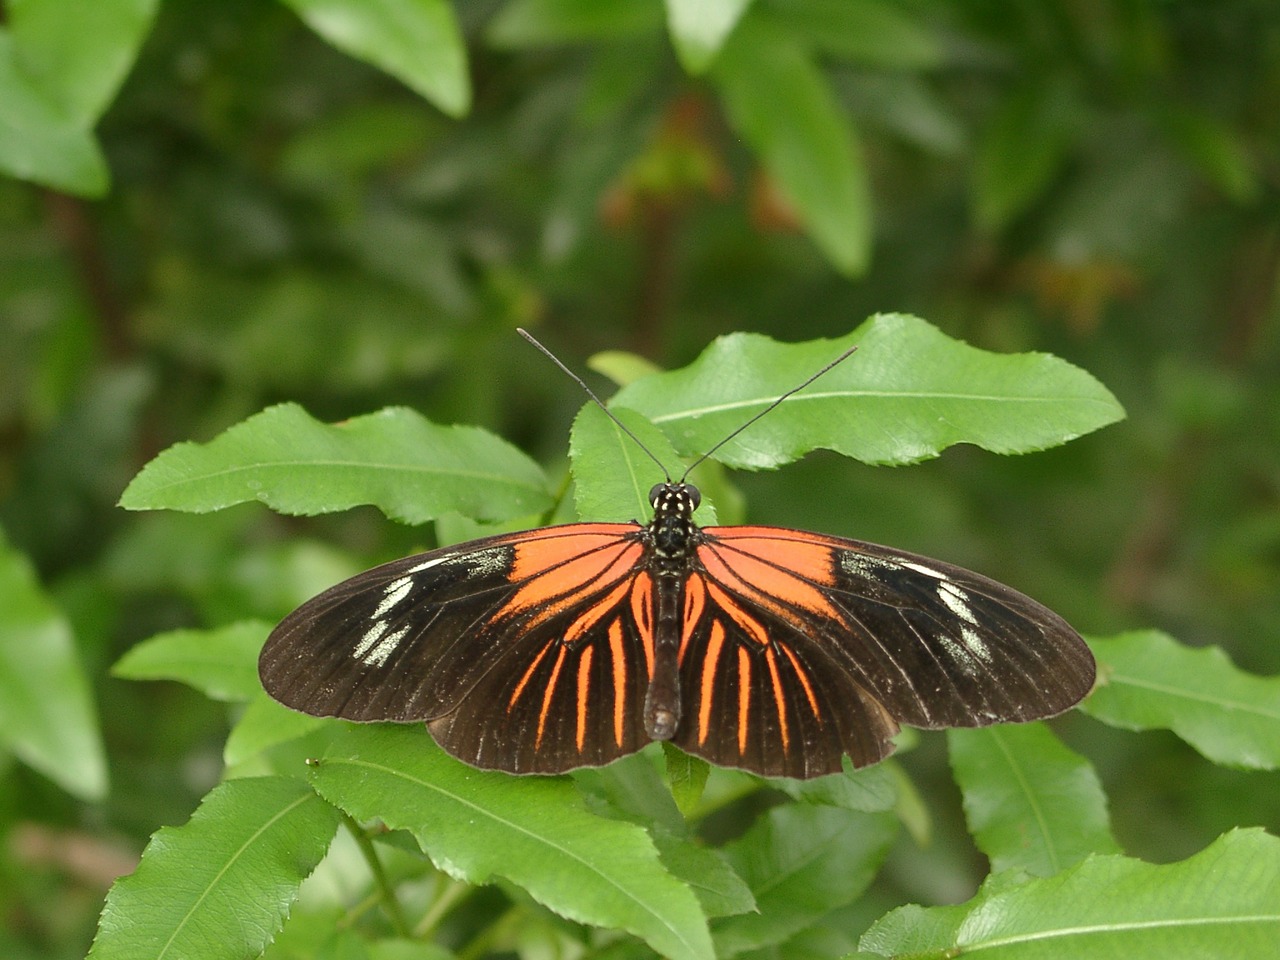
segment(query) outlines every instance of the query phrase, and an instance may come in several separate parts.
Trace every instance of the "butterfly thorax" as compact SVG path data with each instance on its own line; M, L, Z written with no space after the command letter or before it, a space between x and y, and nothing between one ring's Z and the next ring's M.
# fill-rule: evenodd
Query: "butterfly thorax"
M657 576L681 577L688 571L688 564L696 546L698 528L691 517L700 502L700 492L690 484L668 482L654 486L650 492L650 502L656 514L647 529L647 539L652 552L652 569Z

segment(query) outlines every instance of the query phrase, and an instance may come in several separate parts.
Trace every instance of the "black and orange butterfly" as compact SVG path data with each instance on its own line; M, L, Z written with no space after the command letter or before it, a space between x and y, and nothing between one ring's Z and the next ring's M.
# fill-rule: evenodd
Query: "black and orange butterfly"
M299 607L275 628L260 655L260 676L267 691L281 703L306 713L362 721L423 721L442 748L471 765L517 773L555 773L608 763L659 739L716 764L768 776L811 777L841 771L843 755L860 767L887 757L900 724L929 729L1034 720L1061 713L1085 697L1094 682L1095 664L1087 645L1061 617L1012 588L965 569L883 546L792 529L762 526L699 527L692 518L701 498L696 486L668 478L650 491L650 523L577 523L489 537L383 564L337 585ZM742 425L734 435L841 361L847 352Z

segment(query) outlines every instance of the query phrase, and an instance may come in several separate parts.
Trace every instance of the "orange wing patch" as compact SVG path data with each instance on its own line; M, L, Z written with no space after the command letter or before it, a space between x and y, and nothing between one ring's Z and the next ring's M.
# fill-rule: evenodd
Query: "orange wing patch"
M760 528L715 528L708 542L699 547L698 556L709 576L750 597L788 620L796 619L787 608L798 608L806 615L838 620L839 614L817 585L827 586L835 583L831 546L817 541L751 534L739 535L738 530L752 531Z

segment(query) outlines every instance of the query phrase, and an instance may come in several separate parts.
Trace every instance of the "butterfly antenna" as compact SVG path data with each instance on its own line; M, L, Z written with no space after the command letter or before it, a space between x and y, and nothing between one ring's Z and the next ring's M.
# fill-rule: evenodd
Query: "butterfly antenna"
M712 456L715 452L773 410L787 399L805 388L853 354L859 347L855 344L802 382L779 396L766 407L739 426L704 453L687 468L681 478L681 482L700 464Z
M576 374L546 347L532 335L522 328L517 328L518 333L547 357L580 387L587 395L622 431L636 443L638 447L658 465L667 481L670 482L670 474L662 463L629 427L620 420L590 388L581 377Z

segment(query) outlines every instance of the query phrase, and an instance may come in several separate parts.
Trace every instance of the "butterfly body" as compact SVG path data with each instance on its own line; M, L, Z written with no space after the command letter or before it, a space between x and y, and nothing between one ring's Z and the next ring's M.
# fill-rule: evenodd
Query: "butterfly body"
M263 684L275 699L307 713L358 720L425 721L440 746L470 764L517 773L552 773L609 762L660 739L712 762L771 776L809 777L839 771L846 754L857 767L886 757L900 724L931 728L1029 720L1061 713L1082 698L1094 683L1094 662L1082 639L1060 617L1022 594L976 573L890 548L785 528L750 526L700 528L693 519L700 495L691 484L667 482L650 491L653 519L647 524L580 523L495 536L385 564L325 591L289 615L272 633L259 660Z

